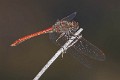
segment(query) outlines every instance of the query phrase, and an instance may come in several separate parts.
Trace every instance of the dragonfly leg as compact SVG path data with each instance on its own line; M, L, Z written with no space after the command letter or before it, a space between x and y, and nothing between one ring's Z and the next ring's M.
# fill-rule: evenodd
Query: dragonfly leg
M66 50L62 47L64 51L63 51L61 55L63 59L64 53L66 53Z
M62 37L66 34L64 33L62 33L56 40L56 42Z
M76 38L71 44L66 47L69 48L75 44L82 36L83 35L74 35ZM62 59L65 52L66 54L66 50L62 47L64 50L64 52L62 54ZM67 37L69 37L68 35Z
M62 57L63 59L64 52L62 53Z
M64 52L62 54L62 59L64 55L65 52L66 54L66 50L64 50Z
M75 36L76 38L68 47L68 48L74 45L82 36L83 35L78 35L80 36Z
M78 39L79 39L80 36L82 36L82 34L78 35L74 35L74 33L70 31L70 34Z
M57 41L65 35L65 33L62 33L56 40L56 43L60 46L59 42Z

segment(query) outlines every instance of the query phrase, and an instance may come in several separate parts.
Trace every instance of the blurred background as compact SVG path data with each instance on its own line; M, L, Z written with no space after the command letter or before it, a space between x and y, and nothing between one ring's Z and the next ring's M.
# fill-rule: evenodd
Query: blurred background
M120 4L119 0L108 0L110 1L104 0L0 0L0 80L32 80L41 69L47 62L55 53L59 48L59 47L53 44L49 39L49 35L47 34L31 39L15 47L10 47L10 44L17 39L24 36L47 28L55 23L57 19L60 19L76 11L77 15L74 20L79 22L79 23L84 30L83 35L88 41L92 43L98 47L104 52L106 56L106 60L103 62L98 62L96 67L89 69L80 64L79 62L72 57L67 54L64 55L63 59L61 59L61 55L50 67L42 76L40 80L120 80L120 25Z

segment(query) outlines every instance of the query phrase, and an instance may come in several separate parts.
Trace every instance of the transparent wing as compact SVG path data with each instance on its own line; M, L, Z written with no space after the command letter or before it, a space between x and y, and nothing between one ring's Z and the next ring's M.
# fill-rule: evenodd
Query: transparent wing
M82 38L78 40L78 42L74 44L71 48L67 50L67 52L77 59L78 59L80 63L89 68L92 66L93 66L94 60L104 61L105 60L105 56L103 52L95 46L82 37ZM59 45L60 46L64 45L64 44L68 39L67 40L66 36L64 36L61 38L56 42L56 40L59 36L61 34L59 34L55 32L53 33L51 33L50 36L52 36L51 40L55 43Z
M77 12L75 12L71 14L66 17L65 17L62 19L60 20L70 21L76 16Z
M49 33L49 38L53 43L58 45L56 41L60 35L59 33L53 32L54 33ZM61 43L61 45L62 45L62 44Z
M90 57L91 58L96 59L94 60L104 61L105 60L105 56L103 52L95 46L82 37L73 47L74 47L77 52L78 50L78 52Z
M79 51L79 53L74 47L74 46L70 48L67 50L67 53L71 55L76 59L82 64L86 67L88 68L92 68L90 67L93 66L93 62L91 58L90 58L84 54L82 54L84 53ZM57 45L62 46L63 46L68 39L64 36L61 38L56 42L56 41L58 38L60 34L55 32L50 34L49 33L50 39L51 41Z
M76 59L83 65L88 68L94 67L93 66L94 62L95 61L85 55L77 51L72 47L69 49L68 48L68 53L74 57Z

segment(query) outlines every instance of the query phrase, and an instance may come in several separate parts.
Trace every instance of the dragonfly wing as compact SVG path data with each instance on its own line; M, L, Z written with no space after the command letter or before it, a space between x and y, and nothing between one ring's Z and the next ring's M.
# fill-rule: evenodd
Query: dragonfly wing
M49 33L49 37L51 41L55 44L60 45L58 46L63 46L64 44L67 40L67 38L63 35L64 36L59 39L57 38L59 38L61 34L56 32L52 32L54 33ZM57 39L58 39L58 40L57 41Z
M71 55L76 59L83 65L88 68L91 68L89 67L93 66L93 62L92 61L89 57L85 55L81 52L78 52L73 46L67 50L67 53ZM58 38L60 34L59 34L55 32L54 33L50 33L49 36L51 41L55 44L60 46L60 47L64 45L65 43L65 41L66 43L68 39L64 36L60 38L56 43L56 41Z
M60 20L66 21L70 21L76 16L77 12L75 12L71 14L66 17L65 17L62 19Z
M68 53L74 57L76 59L83 65L88 68L91 68L93 66L94 62L93 60L85 55L81 52L76 51L72 46L69 50L68 48Z
M73 47L77 50L75 51L79 51L78 52L90 57L91 58L96 59L94 60L104 61L105 60L105 56L103 52L95 46L82 37Z
M60 34L59 34L55 32L51 32L53 33L49 33L49 38L55 45L56 43L56 41Z

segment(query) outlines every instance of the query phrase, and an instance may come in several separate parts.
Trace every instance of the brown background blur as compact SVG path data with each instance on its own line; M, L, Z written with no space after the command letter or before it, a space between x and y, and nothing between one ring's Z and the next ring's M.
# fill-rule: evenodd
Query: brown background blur
M42 30L52 25L56 22L57 19L60 19L76 11L78 13L74 20L78 21L84 30L83 32L83 36L89 41L100 48L106 55L106 61L102 62L98 62L97 66L95 68L89 69L80 64L79 62L67 54L65 54L63 59L61 61L61 56L57 59L43 75L40 80L120 80L120 4L119 0L118 1L112 0L42 0L0 0L0 80L32 80L41 69L46 63L54 54L59 48L50 41L49 38L48 34L42 35L38 37L29 40L15 47L11 47L9 46L12 42L21 37L34 32Z

